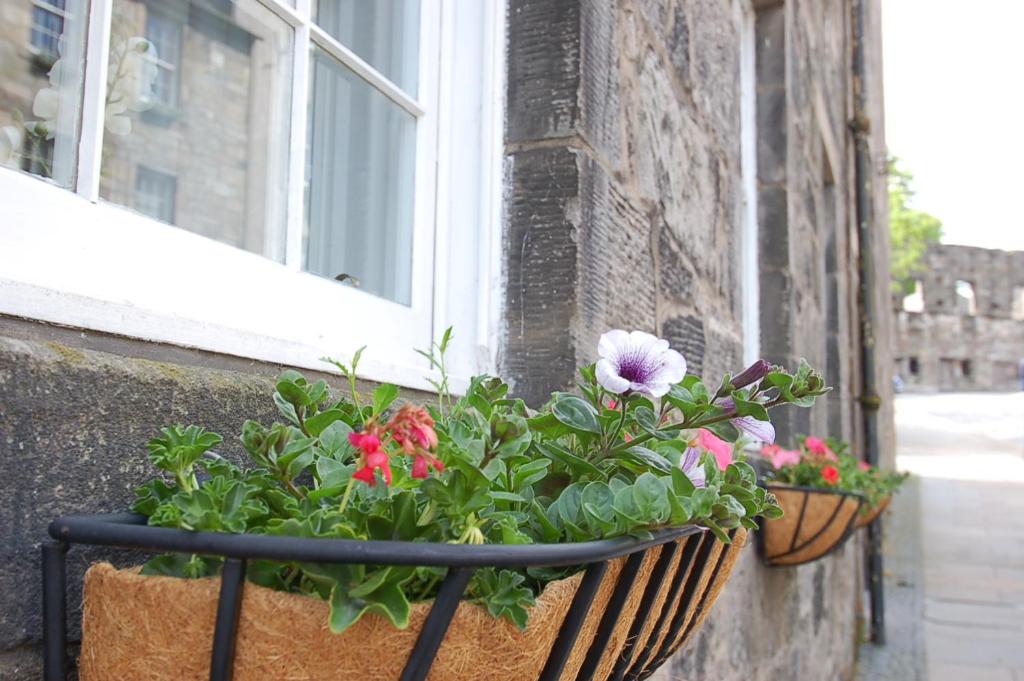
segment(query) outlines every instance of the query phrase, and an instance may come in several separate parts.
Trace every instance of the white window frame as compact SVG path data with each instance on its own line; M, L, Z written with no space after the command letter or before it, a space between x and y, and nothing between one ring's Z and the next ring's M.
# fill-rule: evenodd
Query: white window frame
M294 28L292 112L287 207L287 243L283 264L152 219L99 199L104 89L113 0L91 0L76 189L71 191L12 169L0 171L0 313L297 367L331 371L321 357L350 358L359 347L366 346L359 372L365 378L429 390L430 367L412 348L424 348L450 324L456 328L449 364L454 388L462 387L474 373L493 370L498 347L504 79L504 2L459 4L454 0L422 0L419 99L413 100L311 21L311 0L296 0L294 9L277 0L258 0ZM418 117L412 306L406 307L301 271L310 45L316 43Z
M740 0L738 8L740 32L740 83L741 155L741 179L743 203L741 241L741 283L743 352L745 364L749 365L760 357L760 285L757 165L756 96L756 17L752 0Z

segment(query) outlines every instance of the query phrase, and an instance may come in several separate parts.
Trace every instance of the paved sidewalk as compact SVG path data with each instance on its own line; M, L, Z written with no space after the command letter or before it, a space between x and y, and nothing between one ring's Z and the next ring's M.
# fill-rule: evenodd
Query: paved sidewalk
M907 492L919 492L919 568L915 569L912 551L905 550L912 537L897 537L899 529L889 528L891 540L900 540L890 568L904 571L912 582L923 579L923 588L917 590L923 603L922 624L928 681L1024 681L1024 393L1010 394L979 394L903 395L897 400L898 466L918 476L918 484ZM888 652L865 645L861 658L861 679L875 680L912 678L896 672L900 649L913 644L891 628L898 621L890 623ZM887 596L899 603L898 587L887 585ZM891 665L878 663L887 654ZM900 511L914 511L904 502Z

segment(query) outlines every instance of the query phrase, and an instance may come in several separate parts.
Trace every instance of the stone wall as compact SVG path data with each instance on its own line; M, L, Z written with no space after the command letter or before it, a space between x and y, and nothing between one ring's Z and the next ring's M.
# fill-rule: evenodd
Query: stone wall
M1021 384L1018 372L1024 359L1024 252L989 249L952 245L934 245L924 255L917 292L906 301L897 298L896 369L908 390L932 391L937 390L1018 390ZM957 281L970 283L973 293L973 304L957 291Z
M691 371L712 377L741 366L743 355L741 256L744 201L741 135L742 107L743 4L705 0L620 0L614 3L513 0L510 15L507 153L510 191L505 245L509 255L505 368L519 394L534 402L574 381L574 366L594 359L598 335L609 327L653 329L685 354ZM772 361L792 365L802 356L825 370L836 390L812 410L793 410L775 422L784 441L801 432L832 433L860 444L860 339L865 332L886 340L892 327L884 284L869 292L881 314L874 326L863 327L859 314L852 138L846 125L853 115L850 2L758 2L754 18L756 105L761 352ZM661 673L661 678L784 679L846 678L851 672L855 654L861 551L857 539L834 556L813 565L783 570L765 569L751 548L702 634ZM884 167L878 5L870 2L867 51L873 169ZM878 349L882 462L893 459L890 348L883 341ZM887 282L884 176L872 173L875 242L865 257L874 258L879 282Z

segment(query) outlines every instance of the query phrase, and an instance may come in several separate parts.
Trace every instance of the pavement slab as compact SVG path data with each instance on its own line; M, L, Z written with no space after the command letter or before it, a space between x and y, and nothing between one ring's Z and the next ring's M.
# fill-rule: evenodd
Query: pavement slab
M903 576L914 596L901 597L887 574L889 644L883 648L867 645L861 648L858 679L868 681L924 678L928 681L1024 681L1024 393L902 395L897 399L896 418L898 445L897 466L916 475L897 499L886 521L886 568ZM917 670L912 677L898 661L917 658ZM917 636L906 636L906 629L915 616Z

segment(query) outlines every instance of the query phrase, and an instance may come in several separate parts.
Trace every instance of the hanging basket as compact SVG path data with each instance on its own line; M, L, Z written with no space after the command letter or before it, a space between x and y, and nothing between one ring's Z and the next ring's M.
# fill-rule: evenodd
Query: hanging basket
M855 529L859 529L868 525L881 515L891 502L891 496L887 496L881 500L878 504L866 512L858 514L855 524Z
M798 565L816 560L841 547L853 531L863 499L861 495L847 491L774 484L769 484L768 488L776 497L784 512L783 517L776 519L762 519L761 536L760 542L764 561L770 566L783 566Z
M194 533L99 520L80 516L60 519L51 526L51 534L59 539L154 550L174 550L166 545L185 539L208 554L228 555L222 578L190 579L139 575L138 568L119 570L104 562L89 568L84 585L83 632L79 669L81 681L236 679L242 681L284 678L300 680L459 679L640 679L649 675L692 637L728 579L745 540L746 530L735 530L728 546L696 526L658 530L653 540L619 539L561 545L477 546L262 537ZM312 559L313 548L321 561L351 562L449 565L436 601L413 604L409 627L399 630L383 618L370 613L339 635L328 629L328 604L316 598L267 589L243 580L245 557ZM548 584L531 610L528 626L523 631L460 597L475 566L586 565L584 572ZM63 614L45 611L48 680L62 672ZM50 545L44 548L44 573L50 604L58 590L53 566L62 563L66 546ZM132 538L116 541L117 528L131 530ZM238 548L248 539L260 544L243 552ZM266 546L277 547L269 557Z

